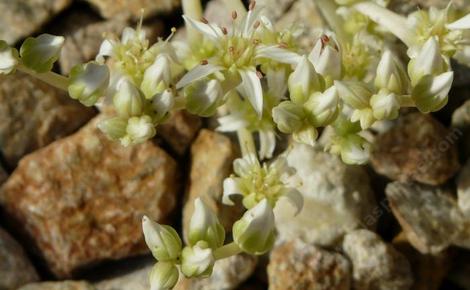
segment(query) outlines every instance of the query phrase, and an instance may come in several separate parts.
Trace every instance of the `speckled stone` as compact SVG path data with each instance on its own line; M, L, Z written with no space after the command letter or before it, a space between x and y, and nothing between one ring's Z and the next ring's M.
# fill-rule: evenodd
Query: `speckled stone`
M145 18L152 16L158 13L167 13L180 6L181 0L85 0L88 2L105 18L109 19L118 17L138 19L141 15L142 8L144 9L143 13Z
M71 99L63 92L25 74L19 72L10 76L0 76L0 149L6 161L11 168L15 167L20 158L29 153L71 133L92 118L95 113L93 109L85 107L79 103Z
M109 140L95 127L101 117L97 117L75 134L54 143L25 157L0 191L0 203L10 218L23 227L31 242L45 260L52 271L59 277L68 277L77 269L108 259L118 259L148 252L141 230L141 218L145 214L160 222L167 222L165 219L175 206L179 186L177 164L170 156L150 141L140 145L126 148L115 142Z
M463 217L458 208L457 203L451 192L440 188L423 185L416 183L406 183L394 182L387 185L386 190L387 197L394 215L398 220L410 243L423 254L431 253L436 254L445 249L457 240L463 229Z
M400 118L396 125L386 132L377 137L374 145L374 149L371 154L371 162L374 168L377 172L394 180L405 182L410 181L416 181L431 185L439 185L444 183L450 178L459 170L459 166L457 150L457 142L461 134L454 130L449 130L436 120L432 116L418 113L412 113Z
M179 155L184 155L191 144L197 135L202 124L201 118L195 115L191 115L191 114L185 111L179 111L172 114L170 118L163 124L160 125L157 130L157 134L161 136L170 146L175 153Z
M306 243L298 239L284 243L274 248L272 252L268 268L269 286L269 290L347 290L351 289L350 263L345 257L340 254L322 249L314 245Z
M370 231L361 229L353 232L345 236L343 243L343 249L345 253L351 261L353 270L353 289L362 290L405 290L410 289L413 281L412 273L409 263L403 255L394 249L391 245L386 243L376 234Z
M452 125L457 131L459 135L459 142L458 140L460 152L464 159L470 158L470 100L467 100L462 106L455 110L452 116Z
M29 284L25 286L18 289L19 290L95 290L95 288L90 284L84 281L63 281L59 282L46 282Z
M363 167L346 165L337 157L325 152L319 148L313 148L306 145L296 144L289 152L287 156L288 164L296 170L301 182L299 189L304 199L304 206L300 213L295 217L293 207L284 199L280 199L275 209L276 221L280 240L288 240L296 238L300 238L307 242L325 246L331 246L337 243L346 233L360 227L373 228L378 220L373 211L377 208L368 175Z
M7 232L0 228L0 290L6 290L15 289L25 284L40 280L34 268L22 248Z

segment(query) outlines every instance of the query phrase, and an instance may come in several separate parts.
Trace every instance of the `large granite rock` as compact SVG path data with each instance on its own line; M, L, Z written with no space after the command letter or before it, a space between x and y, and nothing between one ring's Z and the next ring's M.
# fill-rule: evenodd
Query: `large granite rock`
M195 115L191 115L191 114L185 111L179 111L172 114L170 118L163 124L158 127L157 132L170 146L175 153L179 155L184 155L188 148L191 144L196 136L202 124L201 118Z
M20 39L37 31L40 27L65 8L73 1L71 0L22 0L18 1L0 0L0 7L1 15L0 20L0 39L4 40L11 44L13 44Z
M34 282L40 280L34 268L27 257L22 248L7 232L0 228L0 290L5 290L16 289L21 286L28 283Z
M63 281L59 282L46 282L29 284L25 286L18 289L19 290L95 290L95 288L90 284L84 281Z
M296 239L277 246L272 251L268 268L269 286L269 290L309 290L314 289L323 290L347 290L351 289L351 267L348 259L338 253L325 250L311 244Z
M79 103L69 98L65 93L27 75L19 72L10 76L0 76L0 149L9 166L15 167L20 158L29 153L71 133L91 118L96 113L93 109L85 107Z
M342 237L346 233L360 227L366 227L371 228L375 226L376 221L373 211L376 207L374 196L369 183L369 178L364 168L359 166L347 166L340 159L317 148L313 148L306 145L296 144L287 155L288 164L296 170L301 180L299 189L304 199L304 207L296 217L292 206L283 199L279 201L275 209L276 221L280 240L288 240L299 237L305 241L325 246L331 246L338 242Z
M238 155L237 148L228 137L215 132L204 129L202 129L191 148L191 165L189 181L188 196L183 209L183 230L186 237L189 224L194 208L194 200L199 197L216 213L227 232L230 232L233 224L240 216L243 208L240 206L227 206L222 204L223 184L223 180L231 174L233 161Z
M382 134L377 137L374 145L374 149L371 154L371 163L376 171L392 179L404 182L411 181L416 181L427 184L434 185L439 185L444 183L456 173L459 169L458 157L456 144L460 134L454 130L449 130L431 116L418 113L412 113L400 118L395 126L388 131Z
M343 243L343 250L352 262L353 274L353 289L362 290L409 290L413 282L412 272L409 263L403 255L397 251L390 245L386 243L376 234L370 231L362 229L352 232L345 236Z
M463 158L466 159L470 158L470 100L467 101L453 113L452 118L452 126L454 127L454 131L458 134L459 138L459 147Z
M114 18L130 18L137 19L143 14L145 18L152 16L158 13L167 13L180 6L180 0L122 0L118 1L114 0L85 0L97 9L100 14L105 18L109 19Z
M143 144L126 148L115 142L109 140L95 127L101 117L97 117L73 136L58 141L24 158L0 191L0 203L10 218L21 225L31 242L38 250L53 272L59 277L67 277L80 268L108 259L117 259L148 252L141 232L141 218L145 214L160 222L167 222L165 219L175 206L178 189L178 172L176 162L162 150L149 141Z

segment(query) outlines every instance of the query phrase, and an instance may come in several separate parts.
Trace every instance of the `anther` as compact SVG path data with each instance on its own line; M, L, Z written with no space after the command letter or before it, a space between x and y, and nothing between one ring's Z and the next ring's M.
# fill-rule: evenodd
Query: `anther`
M327 35L323 35L321 38L322 43L325 44L329 42L330 40L330 39Z
M260 25L261 24L260 21L257 21L255 22L253 27L255 28L253 29L257 29Z
M237 19L237 15L238 16L236 11L232 11L232 18L233 20Z
M224 35L227 35L228 33L228 31L226 27L221 27L221 29Z
M208 24L209 23L207 19L203 17L201 17L201 22L205 23L203 24Z
M202 60L201 63L201 65L207 65L208 63L208 61L206 60Z
M289 48L288 47L287 43L283 42L281 42L280 44L279 42L279 47L282 48L287 49L285 48Z
M259 71L256 71L256 74L259 79L262 79L263 78L263 74Z
M254 10L254 9L256 5L256 1L251 1L249 5L249 10L252 10L250 11Z

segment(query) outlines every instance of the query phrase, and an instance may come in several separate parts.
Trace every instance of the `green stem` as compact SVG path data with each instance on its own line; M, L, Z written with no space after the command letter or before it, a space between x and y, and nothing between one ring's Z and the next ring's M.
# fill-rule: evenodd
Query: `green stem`
M214 258L217 260L223 259L229 257L236 255L242 252L242 251L238 246L236 243L232 242L219 248L214 251Z
M223 1L228 9L230 10L228 11L236 11L238 15L242 17L246 15L247 13L247 11L244 5L241 0L223 0Z
M320 10L323 17L326 21L328 25L336 34L340 42L342 43L348 40L347 34L344 30L343 25L344 27L344 22L342 18L336 13L338 7L334 0L315 0L317 6Z
M411 95L401 95L399 96L398 97L398 101L401 107L414 107L416 106L414 100L413 100Z
M247 156L253 153L256 157L256 149L253 138L252 133L245 128L242 128L237 131L240 147L242 152L242 156Z
M69 81L70 80L66 77L51 71L44 73L38 73L20 64L17 68L18 70L30 75L50 85L62 90L67 91L68 91Z

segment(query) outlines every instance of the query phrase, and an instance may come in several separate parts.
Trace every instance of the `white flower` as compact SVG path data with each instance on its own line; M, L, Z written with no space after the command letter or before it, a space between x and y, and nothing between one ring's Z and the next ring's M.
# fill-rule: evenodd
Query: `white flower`
M119 117L115 117L111 118L105 119L104 120L98 123L98 128L109 138L113 140L118 140L126 135L127 121L127 119Z
M402 94L406 93L408 89L409 83L408 77L402 65L398 60L394 54L389 50L385 50L377 67L375 82L375 86L380 89L386 89L391 92L398 94Z
M142 143L150 139L155 136L156 132L155 126L150 117L146 115L139 117L131 117L128 122L126 129L126 135L120 139L122 145L125 146L133 145Z
M400 105L398 101L397 96L393 93L386 90L382 90L377 94L373 95L370 101L371 106L374 118L378 120L388 120L397 118L399 114Z
M104 96L109 84L110 74L107 66L92 62L85 64L80 64L76 66L71 70L68 91L71 98L79 100L83 104L87 106L91 106L95 104L100 97Z
M322 127L327 125L334 121L339 111L339 98L337 90L335 86L332 86L322 93L318 92L311 95L307 101L304 106L307 112L307 116L311 124L316 127Z
M447 104L448 98L448 94L452 86L454 74L453 72L446 72L436 76L430 75L423 77L419 83L413 88L412 94L412 98L415 102L416 106L421 112L426 113L433 112L437 111L441 109Z
M191 247L185 247L182 252L182 257L181 270L183 274L187 277L206 277L211 275L215 260L213 254L213 250L207 246L205 242L198 242L197 244Z
M65 40L65 38L61 36L56 36L48 34L42 34L35 38L31 37L27 38L23 43L20 49L20 54L22 61L23 65L39 73L43 73L51 70L54 64L58 59Z
M309 55L309 59L314 66L316 71L325 77L328 77L334 80L340 79L342 74L342 60L340 48L339 44L334 35L330 34L323 34L316 42L316 43Z
M139 116L143 113L145 104L145 100L138 88L136 88L132 82L126 79L122 79L117 86L117 92L113 98L113 103L116 110L119 116L129 118L127 117Z
M311 146L315 146L316 140L318 136L318 132L315 127L308 125L304 125L302 128L295 132L294 132L292 136L294 140L295 141L299 143Z
M142 82L140 87L147 99L152 98L156 94L161 92L169 87L171 80L171 61L169 57L164 54L160 54L155 60L155 62L145 70Z
M445 61L441 54L439 47L438 41L436 37L432 37L426 42L420 51L418 55L410 60L408 67L408 72L412 82L412 86L416 86L421 79L425 76L430 75L437 75L447 71L447 66Z
M179 273L177 268L173 262L159 262L154 265L151 271L149 277L150 286L150 290L171 290L175 286L177 282L179 277Z
M153 96L152 104L153 110L154 108L155 116L156 120L160 122L160 121L164 120L174 106L174 95L172 90L170 89L166 89L166 90Z
M151 251L154 257L159 261L169 261L176 260L181 253L182 249L182 243L180 238L177 232L170 226L165 225L161 225L151 220L145 215L142 220L142 226L145 239L147 245Z
M324 90L324 81L321 75L316 72L313 65L305 55L297 65L294 71L290 76L288 80L288 84L290 95L291 100L297 103L304 103L313 92L322 91Z
M201 116L208 117L214 115L218 107L222 104L223 100L224 94L222 87L219 81L214 79L208 81L204 80L197 81L191 84L185 88L184 92L186 100L186 108L190 113L195 114Z
M8 74L15 70L16 67L18 63L18 53L15 49L11 47L4 41L0 40L0 74Z
M188 232L188 241L190 245L194 246L200 241L206 242L209 248L215 249L222 246L224 242L225 238L225 232L223 227L220 223L217 217L214 212L210 210L200 198L197 198L194 202L194 211L190 221Z
M334 84L340 97L344 102L350 106L355 109L364 109L369 107L369 100L372 95L371 91L365 83L353 81L335 81Z
M274 108L273 107L272 113L273 119L277 126L280 131L287 134L292 133L298 130L302 127L305 116L303 108L299 105L290 101L284 101Z
M340 155L343 162L353 165L358 165L363 164L367 162L369 158L369 154L370 146L366 140L360 136L356 134L349 134L342 136L336 136L332 137L331 142L328 147L331 153Z

